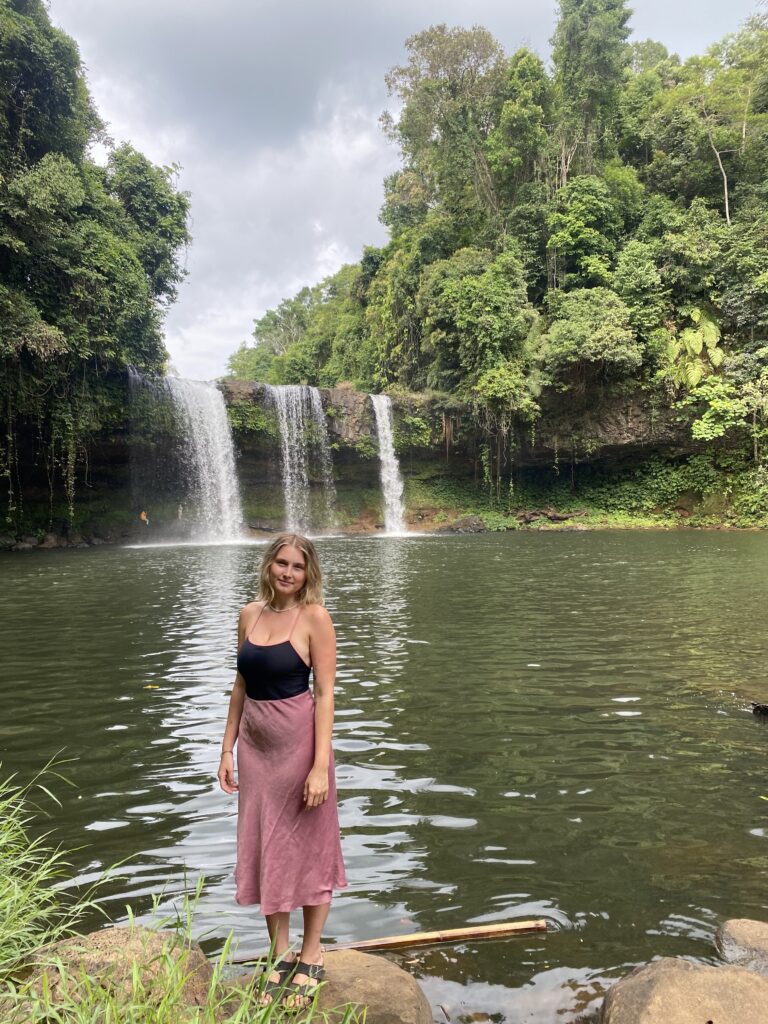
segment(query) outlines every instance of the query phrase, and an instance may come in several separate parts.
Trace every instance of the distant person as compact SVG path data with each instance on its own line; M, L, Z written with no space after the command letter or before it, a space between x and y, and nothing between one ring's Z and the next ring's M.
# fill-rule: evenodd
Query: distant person
M237 673L230 700L218 778L224 793L238 793L236 900L241 905L261 904L277 961L261 995L263 1006L279 998L287 1008L306 1006L324 975L321 935L329 912L333 890L347 886L341 851L331 739L333 722L336 642L332 621L322 602L321 572L315 547L308 539L294 534L279 534L266 549L260 569L259 599L244 606L239 615ZM303 907L303 940L298 959L290 950L290 911ZM239 779L235 780L233 750L236 740ZM313 675L313 694L309 685L310 671Z
M140 521L148 527L149 525L149 519L146 511L142 510L139 516Z
M177 520L181 520L183 516L183 506L179 503L177 510Z

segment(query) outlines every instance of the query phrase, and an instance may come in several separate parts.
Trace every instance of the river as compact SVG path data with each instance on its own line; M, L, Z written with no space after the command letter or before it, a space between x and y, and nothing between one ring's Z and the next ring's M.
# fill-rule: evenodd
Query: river
M548 935L415 952L407 958L441 1019L566 1024L597 1005L605 985L658 953L711 960L713 931L726 917L767 917L768 834L767 723L748 713L748 698L768 700L768 535L709 532L566 532L444 537L321 539L328 606L338 629L339 663L335 742L342 836L350 887L335 900L328 926L328 942L518 918L544 917ZM233 903L235 803L218 790L214 777L234 667L237 608L253 597L261 548L192 546L48 552L0 556L1 750L3 770L27 778L58 751L71 786L51 781L61 802L43 823L69 849L75 882L83 883L120 861L103 893L109 915L124 920L127 902L142 920L169 911L202 872L207 880L193 919L196 932L211 953L233 929L243 951L263 948L266 932L256 911Z

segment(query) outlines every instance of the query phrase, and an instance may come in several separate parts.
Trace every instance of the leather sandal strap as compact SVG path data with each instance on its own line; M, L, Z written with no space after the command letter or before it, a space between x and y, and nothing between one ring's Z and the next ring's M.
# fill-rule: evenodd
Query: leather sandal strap
M325 967L321 964L309 964L301 961L297 964L295 973L296 975L303 974L309 978L319 981L324 979L325 975Z

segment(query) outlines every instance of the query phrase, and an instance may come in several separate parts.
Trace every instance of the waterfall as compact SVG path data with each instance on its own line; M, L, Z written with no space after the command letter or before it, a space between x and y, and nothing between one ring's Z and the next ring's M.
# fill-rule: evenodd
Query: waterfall
M323 526L333 525L335 517L335 491L332 462L326 420L317 388L299 385L265 386L276 408L280 432L282 477L285 505L285 526L287 530L300 532L309 530L313 518L310 506L310 453L321 478L323 489Z
M197 523L196 535L201 539L213 541L230 541L242 538L242 516L232 437L223 396L215 385L168 376L164 382L174 404L181 427L189 474L189 488Z
M374 410L378 439L380 463L380 475L384 508L385 532L389 534L397 534L406 532L402 497L404 486L400 472L398 460L394 449L392 419L392 402L388 395L370 395Z

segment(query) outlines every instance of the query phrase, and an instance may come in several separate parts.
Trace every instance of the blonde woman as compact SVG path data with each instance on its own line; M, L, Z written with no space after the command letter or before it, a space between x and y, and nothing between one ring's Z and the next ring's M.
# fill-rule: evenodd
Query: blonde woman
M332 891L347 886L341 854L331 739L333 722L336 643L333 623L322 602L321 574L316 549L306 537L282 533L266 549L261 566L259 599L244 606L239 616L237 674L231 696L218 776L221 787L227 794L238 793L236 901L245 905L260 904L278 962L267 980L262 1001L268 1003L284 994L285 1005L304 1006L324 976L321 936L329 911ZM298 959L288 952L290 911L302 906L305 931ZM237 740L238 780L234 773L233 748ZM310 671L313 676L313 695L309 686Z

